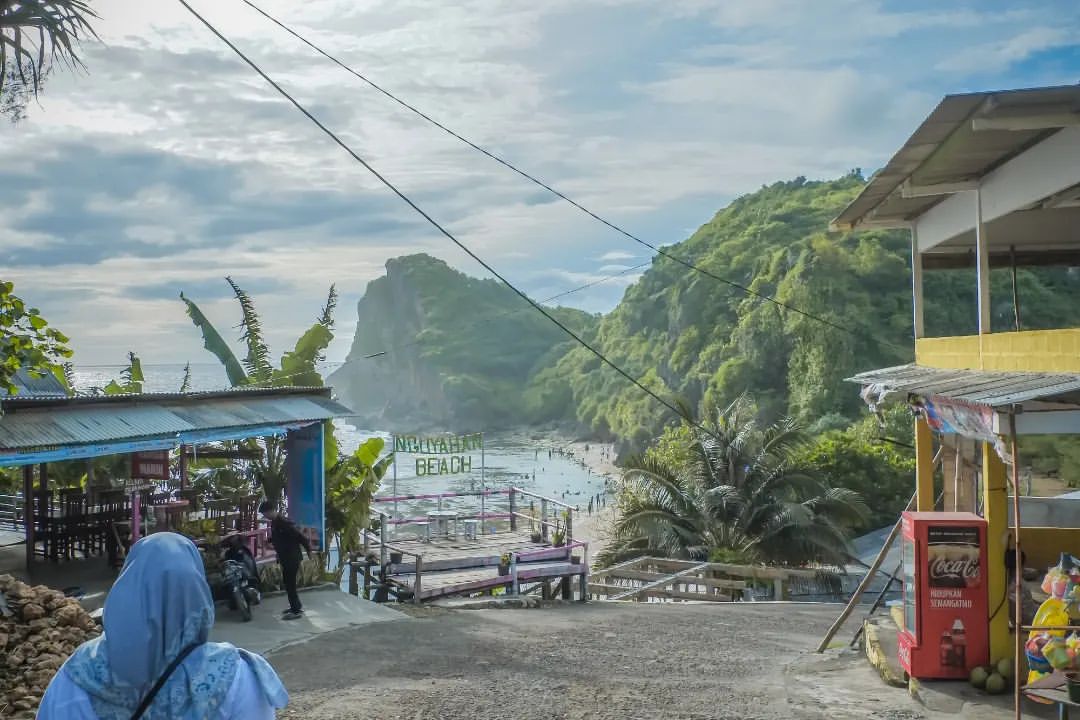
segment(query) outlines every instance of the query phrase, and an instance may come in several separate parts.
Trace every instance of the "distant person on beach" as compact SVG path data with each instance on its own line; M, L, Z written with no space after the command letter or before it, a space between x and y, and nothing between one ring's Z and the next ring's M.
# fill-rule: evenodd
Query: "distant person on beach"
M40 704L37 717L46 720L89 720L125 718L192 720L197 718L269 720L288 703L288 694L267 660L227 643L207 642L215 618L214 605L198 550L190 540L176 533L162 532L147 536L133 546L119 577L109 592L104 605L104 634L80 646L53 677Z
M289 607L282 615L283 620L292 620L300 618L304 612L297 591L297 578L302 560L302 548L310 560L312 552L308 539L293 522L281 514L276 502L268 500L259 505L259 511L271 526L271 541L282 569L282 581L288 597Z
M593 498L590 498L587 508L587 512L591 517L591 515L593 511L593 507L594 503Z

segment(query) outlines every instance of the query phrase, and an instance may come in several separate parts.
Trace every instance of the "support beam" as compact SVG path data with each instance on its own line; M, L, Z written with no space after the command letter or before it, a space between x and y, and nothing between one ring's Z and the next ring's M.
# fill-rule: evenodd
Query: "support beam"
M986 232L983 217L982 191L977 188L974 193L975 203L976 262L978 326L980 336L991 333L990 322L990 271Z
M1072 126L1080 125L1080 113L1071 105L1047 106L1040 114L1031 114L1031 107L1019 107L1015 108L1001 107L986 115L973 117L972 122L972 131L1020 131L1049 130Z
M1068 127L1056 133L982 177L979 187L982 198L984 222L989 222L1031 205L1077 184L1080 180L1080 127ZM920 251L925 252L974 228L974 220L966 192L944 199L917 218Z
M1015 263L1016 267L1080 267L1080 249L1063 249L1000 251L989 251L990 269L1009 268ZM926 253L920 256L921 272L938 270L965 269L976 267L977 261L974 252L968 251Z
M924 336L923 272L923 260L918 248L918 242L917 229L913 225L911 232L912 285L914 336L916 340Z
M934 475L935 464L933 446L933 433L924 418L916 418L915 423L916 483L916 510L922 512L929 512L935 510Z
M955 182L924 185L913 184L910 178L901 184L901 194L903 198L911 198L932 197L973 190L977 188L977 180L970 180Z
M1008 498L1006 468L992 444L982 443L984 514L987 525L987 591L991 612L997 612L989 621L990 658L1012 657L1012 646L1009 629L1009 614L1007 610L1007 582L1004 555L1008 542Z
M26 567L28 574L32 569L35 544L36 540L34 531L36 523L34 512L34 499L33 495L34 487L34 467L26 464L23 468L23 514L26 561Z

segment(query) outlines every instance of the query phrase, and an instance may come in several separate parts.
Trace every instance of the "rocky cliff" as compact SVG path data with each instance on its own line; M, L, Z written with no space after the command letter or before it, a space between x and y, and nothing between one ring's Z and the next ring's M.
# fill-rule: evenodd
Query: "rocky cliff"
M388 429L466 426L471 430L498 429L530 422L523 392L534 374L568 352L567 336L498 281L465 276L434 257L420 254L388 260L385 275L370 282L357 307L358 323L353 343L344 365L330 376L329 384L367 423ZM554 311L578 332L592 333L598 319L580 311L559 308Z

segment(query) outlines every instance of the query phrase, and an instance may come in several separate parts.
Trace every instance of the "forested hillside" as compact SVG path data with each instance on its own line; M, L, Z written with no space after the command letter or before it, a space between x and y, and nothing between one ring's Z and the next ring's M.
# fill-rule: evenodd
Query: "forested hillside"
M611 313L599 319L565 310L559 311L590 337L607 356L662 396L682 399L694 407L726 404L745 392L754 399L765 422L790 413L813 432L849 426L863 412L857 389L842 379L863 370L912 360L909 241L907 232L830 233L827 224L860 190L865 180L857 172L832 181L782 181L735 200L689 238L666 251L728 280L803 312L792 311L660 256ZM625 449L641 449L671 420L657 404L583 348L571 345L559 331L493 281L471 279L424 255L388 262L388 275L371 283L360 305L360 321L349 363L331 379L352 403L391 422L400 417L469 418L498 422L579 424L584 431L622 442ZM1024 329L1080 324L1079 277L1068 269L1019 272ZM927 334L964 334L975 332L975 281L971 270L927 272ZM994 329L1011 330L1014 322L1009 271L995 271L992 282ZM374 360L362 356L403 345L413 343Z

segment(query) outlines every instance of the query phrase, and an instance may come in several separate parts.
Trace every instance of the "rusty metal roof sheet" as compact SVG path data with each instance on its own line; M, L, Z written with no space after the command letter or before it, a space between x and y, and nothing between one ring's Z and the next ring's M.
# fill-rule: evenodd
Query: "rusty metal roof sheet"
M866 386L873 386L878 396L905 395L936 396L994 407L1005 407L1032 401L1041 401L1080 404L1080 374L1037 372L1007 372L942 369L909 364L861 373L847 380Z

